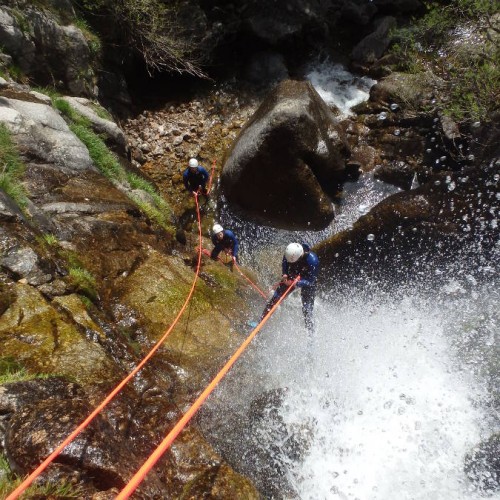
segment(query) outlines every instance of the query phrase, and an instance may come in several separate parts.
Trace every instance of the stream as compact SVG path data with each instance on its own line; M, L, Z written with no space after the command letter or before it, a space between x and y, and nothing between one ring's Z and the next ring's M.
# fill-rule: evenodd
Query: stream
M315 304L316 333L309 339L304 327L299 293L292 294L275 313L206 404L198 419L205 435L234 468L252 479L265 498L302 499L402 500L407 499L444 500L475 500L481 498L500 498L500 493L493 494L475 489L464 471L465 455L483 439L500 430L498 415L490 409L488 385L493 383L488 371L498 355L500 314L498 276L490 266L470 263L458 256L453 271L442 268L439 281L426 283L425 287L415 286L411 277L388 290L369 283L362 289L322 290ZM350 226L371 207L398 190L364 173L358 182L346 184L333 224L321 232L291 232L260 226L246 220L225 205L219 215L220 222L240 236L242 265L254 269L262 285L269 287L280 278L282 254L287 243L296 240L314 244ZM346 96L344 112L349 114L349 105L359 102L360 79L352 77L350 87L344 68L323 66L309 75L325 99L329 83L338 71Z

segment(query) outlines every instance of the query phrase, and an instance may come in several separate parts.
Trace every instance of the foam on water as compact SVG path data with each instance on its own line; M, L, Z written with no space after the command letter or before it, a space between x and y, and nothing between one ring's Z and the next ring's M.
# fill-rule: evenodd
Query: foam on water
M332 64L328 61L321 63L314 63L306 73L305 78L309 80L319 94L327 104L337 106L344 115L348 115L352 114L351 108L367 100L369 96L370 89L377 81L365 76L361 77L356 76L351 73L343 66L339 64Z
M449 305L408 295L401 299L374 296L370 299L342 301L323 298L316 301L317 330L313 341L306 336L298 294L294 294L271 319L251 348L251 352L235 368L228 384L220 390L218 403L245 407L252 398L271 388L288 388L279 411L291 435L299 429L307 429L308 441L307 450L302 459L295 461L286 456L274 456L277 462L286 463L288 479L301 499L421 500L471 500L485 497L474 491L463 470L465 453L493 431L480 403L484 395L483 388L467 370L463 370L448 332L450 318L444 313ZM271 435L265 447L279 449Z
M282 384L289 379L294 390L289 391L281 413L290 429L312 422L312 440L307 456L302 462L292 465L293 482L302 499L418 499L439 500L480 498L473 494L463 471L464 456L481 438L483 415L472 403L480 398L480 391L466 373L457 370L455 361L449 356L450 346L445 336L439 311L430 311L428 306L421 310L410 298L397 303L354 303L341 307L322 301L318 303L318 327L311 357L313 368L307 373L308 346L304 333L298 308L289 308L278 317L261 353L264 364L272 362ZM279 357L279 352L286 352L287 356Z

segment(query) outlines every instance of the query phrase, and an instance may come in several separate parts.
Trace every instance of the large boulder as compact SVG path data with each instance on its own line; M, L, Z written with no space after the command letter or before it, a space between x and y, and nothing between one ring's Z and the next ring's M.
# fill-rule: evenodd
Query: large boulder
M226 158L222 174L222 186L227 199L263 223L291 229L320 229L326 227L335 215L331 200L339 189L346 176L345 160L348 152L343 133L335 116L309 82L286 80L273 89L238 136Z
M459 173L445 172L435 174L427 183L412 191L397 193L387 198L362 217L349 229L336 234L314 247L322 265L321 281L329 286L339 287L343 285L373 286L372 279L398 283L404 278L416 280L438 279L445 265L451 265L459 259L474 258L480 255L484 258L494 253L499 233L494 214L500 202L496 196L499 182L498 167L490 166L483 169L470 168Z
M64 24L69 19L74 19L75 14L70 4L61 4L54 8L54 13L48 9L35 6L21 0L17 2L9 2L13 5L0 7L0 43L6 53L10 55L23 73L36 81L40 85L56 84L60 88L69 90L73 95L93 95L95 77L92 65L94 57L83 32L73 24Z

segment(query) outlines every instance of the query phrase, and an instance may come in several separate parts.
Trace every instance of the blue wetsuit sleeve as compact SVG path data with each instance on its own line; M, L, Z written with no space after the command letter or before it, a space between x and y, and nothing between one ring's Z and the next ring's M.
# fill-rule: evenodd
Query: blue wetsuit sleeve
M199 171L202 175L203 179L203 186L208 181L209 175L207 171L204 167L199 167Z
M300 288L305 287L310 287L316 284L317 275L319 270L319 261L315 253L310 252L307 257L306 261L308 265L308 268L304 276L301 276L301 279L298 281L296 286Z
M189 173L187 169L186 169L183 174L183 180L185 188L185 189L189 191L188 178Z
M233 246L232 252L234 257L238 257L239 243L236 237L232 231L228 230L227 229L225 234L232 240Z

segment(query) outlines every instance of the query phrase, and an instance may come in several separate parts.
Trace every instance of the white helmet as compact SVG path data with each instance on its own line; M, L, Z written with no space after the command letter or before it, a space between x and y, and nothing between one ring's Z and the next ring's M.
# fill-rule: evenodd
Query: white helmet
M290 243L286 248L285 252L285 256L286 260L290 263L294 263L298 261L302 256L304 254L304 250L301 244L297 243Z
M221 232L223 232L223 227L219 224L214 224L213 229L213 234L215 235Z
M189 167L192 168L197 168L199 164L197 160L195 158L191 158L189 161Z

